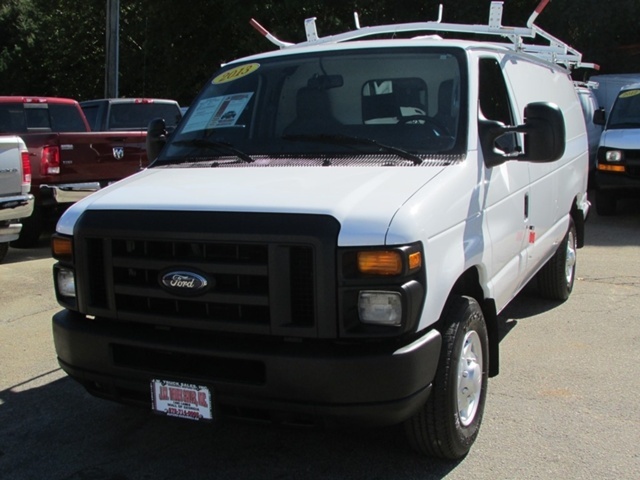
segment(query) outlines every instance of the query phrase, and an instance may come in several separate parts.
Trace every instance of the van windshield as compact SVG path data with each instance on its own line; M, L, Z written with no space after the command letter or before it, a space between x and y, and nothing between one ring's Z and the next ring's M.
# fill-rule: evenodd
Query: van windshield
M640 89L633 89L621 92L616 100L611 112L607 128L612 129L640 128Z
M317 53L292 54L262 59L258 62L230 65L217 72L192 105L157 162L178 162L182 159L231 157L249 162L255 157L308 157L373 154L397 155L418 164L421 156L459 155L466 152L467 106L466 57L460 48L398 48L345 50Z

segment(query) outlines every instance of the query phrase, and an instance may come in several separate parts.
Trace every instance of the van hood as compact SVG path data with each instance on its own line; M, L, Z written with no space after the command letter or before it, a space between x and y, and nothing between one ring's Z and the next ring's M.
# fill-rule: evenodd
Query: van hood
M634 149L632 150L640 149L640 128L636 128L634 129L608 129L603 132L600 142L600 146L612 148L629 149Z
M412 195L442 171L445 167L440 165L412 167L349 167L207 168L158 168L148 169L99 191L69 208L59 221L57 229L59 233L71 235L76 221L85 210L121 210L204 211L231 212L316 214L329 215L337 219L341 225L339 240L340 246L369 245L381 245L385 243L387 231L395 214Z

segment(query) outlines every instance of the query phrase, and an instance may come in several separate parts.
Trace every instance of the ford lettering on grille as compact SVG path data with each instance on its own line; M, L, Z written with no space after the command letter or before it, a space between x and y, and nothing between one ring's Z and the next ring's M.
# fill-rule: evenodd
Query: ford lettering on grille
M207 278L194 272L182 271L171 271L161 275L160 282L163 287L172 293L186 295L194 295L204 293L207 289L209 285Z

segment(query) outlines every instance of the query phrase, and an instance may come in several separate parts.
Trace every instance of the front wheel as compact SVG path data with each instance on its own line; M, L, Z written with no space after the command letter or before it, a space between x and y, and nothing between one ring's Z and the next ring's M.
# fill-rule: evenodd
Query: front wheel
M479 431L483 415L487 389L488 369L488 334L482 310L474 298L459 296L450 299L443 315L443 342L438 368L430 396L421 410L405 422L405 430L409 441L414 450L424 455L448 459L459 459L466 455L475 441Z

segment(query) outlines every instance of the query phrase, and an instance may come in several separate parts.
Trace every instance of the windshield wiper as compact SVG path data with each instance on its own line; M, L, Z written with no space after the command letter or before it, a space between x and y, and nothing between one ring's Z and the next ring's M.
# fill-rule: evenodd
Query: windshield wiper
M394 154L400 157L411 161L416 165L422 164L423 160L418 156L400 148L383 144L375 140L363 137L358 137L339 134L286 134L281 137L286 140L330 143L342 145L372 145L386 152Z
M182 140L174 141L173 144L180 146L180 145L189 146L200 148L216 149L225 151L233 154L246 163L252 163L255 161L249 155L234 147L230 144L226 142L221 142L202 139L193 139L189 140Z

